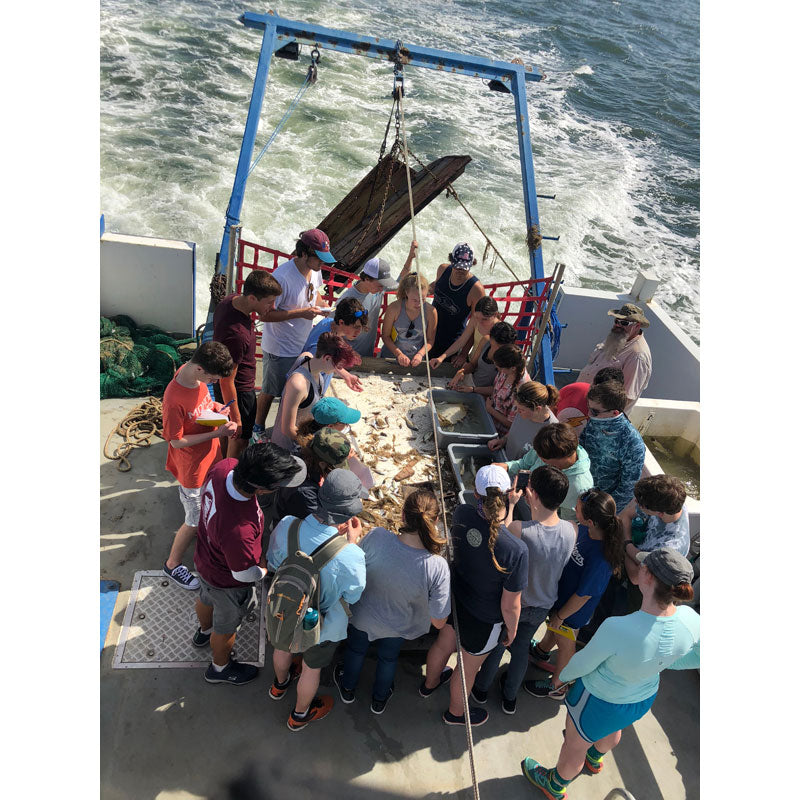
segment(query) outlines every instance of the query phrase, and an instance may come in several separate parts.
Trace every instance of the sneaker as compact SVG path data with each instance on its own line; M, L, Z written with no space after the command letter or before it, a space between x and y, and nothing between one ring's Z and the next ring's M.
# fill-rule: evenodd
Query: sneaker
M179 586L184 589L191 590L198 590L200 586L199 580L189 572L185 566L181 564L172 569L167 568L166 561L163 566L163 573Z
M302 669L302 658L297 658L292 661L289 670L289 674L284 684L279 684L275 677L268 691L269 698L276 701L283 698L292 682L299 677Z
M489 715L487 709L477 708L470 708L469 711L471 727L475 727L484 724L488 719ZM443 721L449 725L466 725L465 715L455 716L447 710L443 713Z
M552 680L548 678L543 680L528 680L524 682L524 687L525 691L534 696L541 697L549 697L559 700L563 700L566 695L568 687L567 684L563 684L557 688L553 686Z
M551 673L555 672L555 665L553 661L551 661L551 654L549 653L544 654L538 647L538 643L535 639L531 641L529 648L529 662L541 669Z
M550 770L545 768L532 758L528 757L521 762L522 772L529 781L531 783L542 791L543 794L550 800L561 800L567 797L566 791L563 789L558 790L552 786L549 778Z
M207 646L209 643L211 638L211 634L203 634L200 626L197 630L191 639L193 646L200 648Z
M477 687L473 686L470 695L471 699L478 703L482 705L486 703L488 698L488 691L482 690Z
M425 686L425 678L420 685L419 689L419 693L423 698L427 698L436 691L436 689L449 682L453 673L453 669L448 666L441 671L439 682L432 689Z
M593 757L587 751L585 758L584 766L592 773L595 774L599 773L603 767L603 754L598 758Z
M313 699L305 716L300 718L293 709L287 721L287 726L290 731L297 731L302 729L312 722L320 720L326 716L332 710L334 701L333 697L325 695L321 696L317 696Z
M501 692L501 703L503 712L508 715L513 715L516 711L516 697L510 700L506 699L504 692L505 692L505 688L507 673L504 672L501 676L499 681Z
M267 433L264 427L254 424L253 427L251 436L248 444L251 445L261 443L267 441Z
M206 681L210 683L216 683L236 685L243 685L253 680L257 677L259 671L258 667L252 665L240 663L231 658L223 670L218 672L214 668L213 664L209 664L204 676Z
M371 711L376 714L382 714L385 709L387 703L393 694L394 690L393 687L390 687L389 694L385 700L379 700L373 697L371 704Z
M354 690L345 689L342 682L344 672L344 668L343 664L338 664L335 668L333 674L333 679L335 684L338 689L342 702L346 704L350 704L354 702L355 697Z

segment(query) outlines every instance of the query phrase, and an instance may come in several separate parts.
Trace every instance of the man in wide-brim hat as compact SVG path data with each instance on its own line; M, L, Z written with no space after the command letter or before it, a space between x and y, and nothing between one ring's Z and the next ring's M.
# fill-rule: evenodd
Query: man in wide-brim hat
M650 325L641 308L631 303L624 303L621 308L608 311L608 315L614 318L612 328L605 340L597 345L587 364L580 373L576 381L591 383L596 373L604 367L616 367L623 370L626 396L628 400L625 411L629 411L647 387L652 371L652 360L650 351L642 331Z

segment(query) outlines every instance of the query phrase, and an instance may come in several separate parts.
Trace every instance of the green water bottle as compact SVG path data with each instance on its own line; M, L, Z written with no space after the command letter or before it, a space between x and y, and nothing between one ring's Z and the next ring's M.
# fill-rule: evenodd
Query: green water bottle
M638 514L633 519L631 525L631 536L633 543L637 546L644 540L648 524L648 520L645 516Z
M303 619L303 626L304 630L312 630L316 625L319 618L319 613L317 609L312 608L308 608Z

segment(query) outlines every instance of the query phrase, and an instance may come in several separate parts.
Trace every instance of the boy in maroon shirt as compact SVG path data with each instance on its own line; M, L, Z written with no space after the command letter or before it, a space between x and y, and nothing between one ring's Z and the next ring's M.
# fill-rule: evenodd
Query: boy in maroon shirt
M234 368L230 375L220 380L219 389L223 403L233 402L231 406L231 418L238 426L236 434L229 442L225 456L238 458L247 445L251 436L256 409L255 381L256 369L255 353L256 339L251 314L256 313L262 320L274 305L275 300L282 292L281 286L273 276L262 270L252 270L245 281L241 295L228 295L216 307L213 318L213 339L227 345L234 362Z
M195 608L200 625L192 640L197 648L211 643L212 661L204 674L207 682L241 685L255 679L258 667L237 662L230 656L238 627L244 615L257 604L257 588L266 573L266 564L262 550L263 515L255 497L273 492L282 487L297 487L306 479L305 463L274 443L259 443L246 448L238 462L233 458L224 459L210 469L201 494L201 510L194 559L200 582L199 595Z

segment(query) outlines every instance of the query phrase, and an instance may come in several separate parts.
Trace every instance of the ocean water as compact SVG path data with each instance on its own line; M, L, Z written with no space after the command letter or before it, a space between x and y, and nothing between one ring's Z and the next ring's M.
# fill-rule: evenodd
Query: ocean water
M282 16L414 44L509 60L518 57L547 75L545 82L527 84L537 191L557 198L538 201L542 234L561 237L543 244L545 272L563 260L568 284L610 290L629 289L639 267L653 270L663 281L656 298L696 342L699 337L699 1L683 0L661 5L647 0L501 0L418 0L400 5L367 0L290 0L275 8ZM215 255L219 249L261 37L236 21L243 10L266 11L269 7L218 0L101 0L101 207L108 230L195 241L198 246L197 319L204 319ZM392 66L368 59L323 50L318 83L312 87L249 179L242 215L244 238L290 251L299 232L317 224L376 162L391 104ZM425 161L447 154L468 154L474 159L456 185L461 198L519 275L528 275L524 214L512 96L490 92L480 80L407 68L406 125L411 149ZM457 204L441 196L417 217L421 268L430 278L456 242L468 240L480 259L484 240ZM303 47L298 63L273 58L256 145L258 153L303 82L309 51ZM404 260L412 233L409 225L381 253L398 269ZM488 281L511 278L500 261L490 277L487 263L475 271Z

